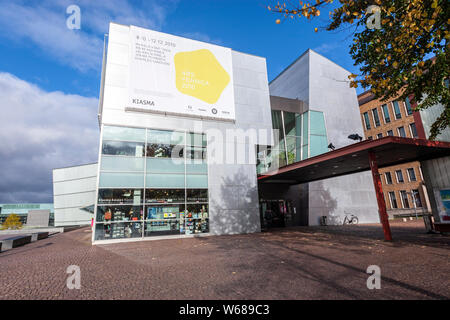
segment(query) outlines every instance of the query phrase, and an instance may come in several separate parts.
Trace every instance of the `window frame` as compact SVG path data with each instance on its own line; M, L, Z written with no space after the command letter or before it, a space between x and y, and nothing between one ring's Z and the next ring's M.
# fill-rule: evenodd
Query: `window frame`
M399 170L395 170L395 174L397 183L403 183L405 182L402 170L400 168ZM401 175L402 181L399 181L399 178L398 173L402 174Z

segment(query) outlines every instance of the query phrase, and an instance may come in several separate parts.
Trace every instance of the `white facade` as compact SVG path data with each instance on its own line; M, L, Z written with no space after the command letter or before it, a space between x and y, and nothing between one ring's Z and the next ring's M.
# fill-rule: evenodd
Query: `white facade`
M94 164L82 165L73 167L54 169L53 174L54 211L55 226L84 225L90 225L93 214L81 208L95 205L95 201L97 174L98 167L96 163Z
M349 139L347 135L357 133L363 137L363 130L360 118L357 97L355 89L349 87L348 76L350 72L312 50L308 50L289 66L276 78L269 85L271 95L294 99L299 99L305 101L308 109L322 111L324 115L328 139L328 143L332 143L337 149L356 142ZM309 208L309 225L318 225L320 216L327 216L329 223L339 223L346 213L352 213L357 215L360 223L379 222L378 210L373 182L370 172L363 172L309 183L305 190L309 190L308 203L303 206Z
M181 130L206 133L208 141L207 161L208 165L209 215L209 233L215 235L224 234L260 232L260 225L255 156L255 141L243 141L226 139L227 133L232 133L236 130L261 129L270 132L272 128L270 102L265 58L255 56L243 53L232 51L233 83L235 106L235 121L205 120L179 116L139 112L126 110L129 93L129 45L130 27L111 23L108 39L108 45L104 78L104 88L102 94L103 99L99 109L99 118L102 129L104 125L169 130ZM228 155L240 148L245 151L245 159L244 163L236 161L230 162L224 159ZM219 158L221 152L223 156L223 161ZM224 139L216 139L219 135Z

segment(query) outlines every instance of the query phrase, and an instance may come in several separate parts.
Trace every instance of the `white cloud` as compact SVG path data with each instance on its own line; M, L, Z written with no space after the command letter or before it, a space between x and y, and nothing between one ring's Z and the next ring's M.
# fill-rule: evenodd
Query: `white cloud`
M100 70L103 46L103 35L108 32L109 21L125 24L132 24L159 30L164 22L167 14L177 5L175 0L163 2L159 4L154 1L141 1L132 6L128 0L115 0L101 1L81 0L77 1L69 0L55 0L33 1L32 5L26 5L22 2L15 2L8 0L0 0L0 28L7 31L1 35L12 41L22 42L27 41L36 46L46 54L57 59L61 63L66 64L81 71ZM66 26L66 8L71 4L77 4L81 10L81 30L69 30Z
M0 95L1 121L0 139L1 143L0 152L0 167L2 171L2 176L0 180L0 203L17 202L52 202L52 169L67 166L93 162L97 162L99 130L97 122L98 100L94 98L88 98L77 95L70 95L59 92L47 92L8 73L0 73Z

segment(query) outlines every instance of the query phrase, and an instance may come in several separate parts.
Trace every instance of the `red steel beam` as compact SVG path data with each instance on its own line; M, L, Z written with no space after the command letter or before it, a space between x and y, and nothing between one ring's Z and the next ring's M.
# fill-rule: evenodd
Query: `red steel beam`
M392 237L387 213L385 200L383 194L381 181L377 163L376 158L375 152L369 150L369 160L375 189L378 206L379 211L380 221L382 224L384 235L385 241L392 241Z
M288 165L284 166L272 171L259 176L257 180L262 180L270 177L274 175L279 174L325 161L347 155L367 150L384 145L392 143L396 143L408 145L412 145L428 147L433 147L450 148L450 142L437 141L433 141L422 139L417 139L393 136L387 136L382 138L373 140L365 140L361 142L353 144L316 156Z

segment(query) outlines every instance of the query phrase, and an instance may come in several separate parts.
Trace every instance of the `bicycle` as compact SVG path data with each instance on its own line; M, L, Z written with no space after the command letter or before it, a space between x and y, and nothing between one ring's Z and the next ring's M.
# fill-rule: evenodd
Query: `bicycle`
M349 224L348 225L354 224L358 224L359 221L357 216L353 214L350 213L350 214L345 213L345 217L343 221L343 225Z

